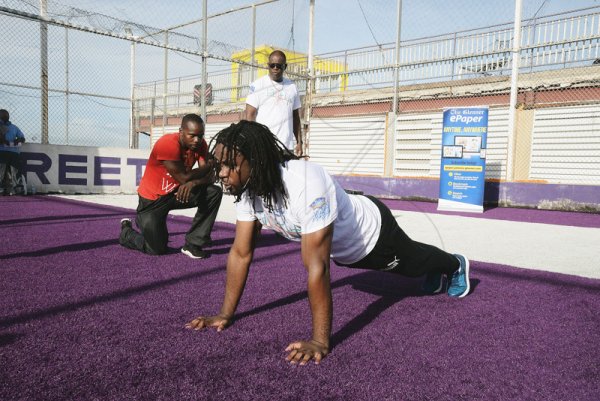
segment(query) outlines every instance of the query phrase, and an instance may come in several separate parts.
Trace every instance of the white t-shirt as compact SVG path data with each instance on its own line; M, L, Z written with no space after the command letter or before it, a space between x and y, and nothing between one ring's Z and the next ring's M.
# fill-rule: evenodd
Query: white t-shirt
M264 227L272 229L284 237L296 241L300 241L301 235L311 233L326 227L333 222L334 228L331 256L334 260L343 264L349 264L360 261L374 248L379 236L381 224L381 215L376 205L368 197L357 195L348 195L339 185L320 165L304 160L291 160L282 169L282 177L288 194L287 207L283 208L283 202L279 199L272 212L268 211L260 197L256 197L254 208L246 191L242 196L240 201L236 205L237 221L250 221L259 220Z
M295 140L293 129L293 111L299 109L301 106L300 98L295 84L289 79L284 77L282 82L273 82L267 74L255 81L250 85L249 94L246 100L247 104L257 109L257 114L256 121L267 126L288 149L294 150Z

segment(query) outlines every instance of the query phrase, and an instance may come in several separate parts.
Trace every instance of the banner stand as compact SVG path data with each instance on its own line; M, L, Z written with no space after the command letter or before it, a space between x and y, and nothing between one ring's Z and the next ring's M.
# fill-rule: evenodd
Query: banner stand
M485 106L479 107L453 108L444 109L443 115L442 146L440 172L440 184L438 206L438 210L447 211L476 212L483 213L483 200L485 181L485 172L487 141L488 119L489 108Z

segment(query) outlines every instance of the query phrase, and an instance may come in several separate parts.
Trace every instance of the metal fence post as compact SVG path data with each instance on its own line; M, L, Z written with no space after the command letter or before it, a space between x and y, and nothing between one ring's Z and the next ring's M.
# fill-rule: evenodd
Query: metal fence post
M399 75L399 65L401 60L400 57L401 26L402 4L402 0L397 0L397 32L395 48L395 54L394 79L394 93L392 110L395 116L398 108L398 97Z
M254 3L252 6L252 34L251 42L252 40L251 47L251 61L252 67L251 65L250 83L254 82L256 75L256 66L255 68L256 62L255 58L256 36L256 6ZM237 67L241 69L241 66ZM239 97L239 91L238 93L238 99ZM240 78L242 76L240 73ZM238 83L240 82L238 79Z
M202 71L201 94L201 116L205 123L207 118L206 113L206 99L207 77L207 42L208 20L207 0L203 0L203 13L202 20L203 22L202 27L203 31L202 36Z
M41 144L49 144L48 119L48 41L48 26L45 21L47 18L47 0L40 0L40 15L42 19L40 26L40 41L41 87Z
M135 67L136 47L136 43L133 39L133 34L130 27L126 27L125 31L132 41L130 47L130 128L129 148L133 149L137 149L139 146L135 121Z
M181 89L181 77L179 77L178 80L177 95L176 114L178 117L180 113L180 107Z
M302 154L308 154L308 150L310 146L310 124L312 96L314 81L314 71L313 67L314 62L313 49L314 44L313 40L314 34L314 12L315 0L310 0L309 7L309 27L307 68L308 76L306 88L305 105L304 134L303 136L301 132L300 138L304 137L305 144L302 147Z
M167 29L165 32L165 42L164 65L163 88L163 111L162 116L163 114L162 125L162 135L166 134L165 130L167 125L167 91L168 81L167 83L168 75L168 47L167 49L169 38L169 32Z
M521 38L521 22L522 0L515 0L515 13L514 30L512 52L512 70L509 107L508 130L507 162L506 169L506 180L510 181L514 180L515 127L516 113L516 107L518 92L518 78L521 46L520 42Z
M155 138L154 139L155 132L154 134L155 120L155 115L156 99L157 101L156 94L157 96L156 89L156 80L154 83L154 89L151 104L150 127L151 133L150 131L151 137L151 147Z
M457 51L456 46L457 48L457 33L455 32L453 36L452 52L451 75L451 80L453 81L455 77L455 68Z
M68 146L69 143L69 32L68 28L65 28L65 135L66 139L65 141Z
M392 110L389 115L393 120L387 129L386 136L384 170L384 176L393 176L394 169L395 151L396 129L398 110L399 84L399 67L401 59L400 54L402 6L402 0L397 0L397 33L395 49L394 83L394 90L392 106Z

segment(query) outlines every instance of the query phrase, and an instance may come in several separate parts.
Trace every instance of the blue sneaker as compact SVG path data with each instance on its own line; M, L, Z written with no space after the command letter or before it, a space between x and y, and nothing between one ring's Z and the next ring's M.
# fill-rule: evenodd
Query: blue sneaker
M468 294L470 290L469 269L469 260L465 256L458 254L453 255L458 259L460 264L459 269L454 272L451 277L448 285L447 294L452 297L462 298Z
M425 278L425 280L422 286L422 290L427 294L432 295L441 292L444 286L444 275L440 273L428 273Z

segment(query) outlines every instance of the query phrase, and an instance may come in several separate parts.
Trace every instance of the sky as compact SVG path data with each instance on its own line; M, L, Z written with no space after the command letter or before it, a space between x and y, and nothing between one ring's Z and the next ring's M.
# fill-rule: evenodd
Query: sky
M315 53L321 53L384 43L394 42L396 37L396 26L397 0L315 0ZM479 0L402 0L402 38L411 39L449 33L472 28L511 22L514 16L514 0L483 1ZM157 0L103 0L61 0L60 3L87 10L92 10L118 18L163 28L202 18L202 0L175 0L168 2ZM268 34L284 44L295 43L300 50L307 50L309 0L281 0L278 5L272 4L266 7L258 7L258 30ZM598 5L598 0L523 0L522 16L526 19L538 15L550 14ZM243 32L238 25L247 25L250 17L248 12L247 19L229 20L238 23L226 25L227 20L220 26L211 27L212 32L225 41L229 40L234 44L244 45L236 33ZM208 14L213 14L253 4L246 0L208 0ZM260 19L261 10L270 8L276 11ZM0 2L13 2L18 0L1 0ZM191 29L200 29L197 25Z

